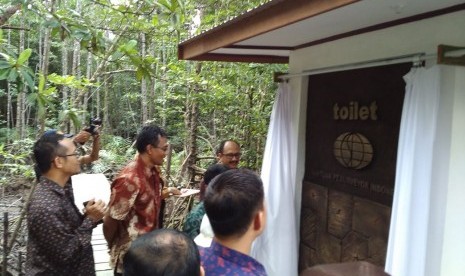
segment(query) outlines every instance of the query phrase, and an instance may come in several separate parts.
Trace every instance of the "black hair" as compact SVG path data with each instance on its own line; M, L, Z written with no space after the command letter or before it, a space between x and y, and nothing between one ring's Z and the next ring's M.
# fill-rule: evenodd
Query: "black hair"
M67 149L58 143L65 138L63 134L59 134L55 132L56 133L50 133L46 135L41 136L35 143L33 147L33 158L35 162L35 172L38 179L42 173L43 174L49 171L51 167L51 163L56 156L60 154L65 154L66 150Z
M214 164L210 166L209 166L205 172L204 177L204 181L207 186L217 175L218 175L230 169L226 166L221 164Z
M215 154L217 155L221 153L223 153L225 145L227 142L231 142L235 143L240 149L240 145L237 141L230 139L226 140L221 141L216 150Z
M222 164L213 164L208 167L204 174L203 180L202 181L200 185L200 200L202 201L204 198L207 186L215 177L224 172L230 169L230 168Z
M160 137L167 137L167 135L165 131L161 128L157 126L153 125L148 125L150 126L144 126L140 131L136 139L136 143L135 143L137 151L141 153L145 152L147 144L148 145L158 146L158 145Z
M198 249L193 240L186 234L177 230L171 229L158 229L145 234L137 238L131 245L123 260L124 272L124 276L200 276L200 257Z
M231 169L214 178L208 186L204 201L205 209L215 236L223 237L242 236L247 230L254 217L259 210L263 208L264 195L263 184L259 176L253 171L246 169Z

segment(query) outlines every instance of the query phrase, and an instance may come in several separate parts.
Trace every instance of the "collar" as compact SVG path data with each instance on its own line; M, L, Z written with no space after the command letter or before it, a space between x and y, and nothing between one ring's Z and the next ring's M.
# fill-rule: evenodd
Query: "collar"
M217 256L221 256L222 258L238 264L241 266L247 267L251 262L253 263L257 263L257 261L250 256L235 250L222 245L213 239L210 248Z
M65 190L68 186L72 185L68 181L65 185L65 187L62 187L57 183L51 180L44 176L41 176L40 183L40 185L57 193L61 195L65 195Z
M141 157L140 154L136 157L136 163L138 167L143 167L144 169L144 175L148 178L155 174L158 175L160 174L160 170L159 166L147 166L146 164Z

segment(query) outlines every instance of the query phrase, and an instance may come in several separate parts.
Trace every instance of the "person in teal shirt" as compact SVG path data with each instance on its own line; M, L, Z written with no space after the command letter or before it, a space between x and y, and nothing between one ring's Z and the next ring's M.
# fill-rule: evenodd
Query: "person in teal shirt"
M205 186L201 188L200 197L200 201L190 212L187 216L183 226L183 231L193 239L200 233L200 227L202 219L206 212L205 211L203 200L206 188L212 179L229 169L230 168L226 166L221 164L214 164L209 167L205 172L204 177L202 181L201 186Z

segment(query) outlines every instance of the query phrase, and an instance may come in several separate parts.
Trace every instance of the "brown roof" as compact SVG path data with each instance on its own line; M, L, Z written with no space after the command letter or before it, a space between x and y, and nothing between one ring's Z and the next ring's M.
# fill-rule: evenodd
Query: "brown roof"
M261 6L185 41L178 45L178 58L188 60L221 61L270 63L288 63L291 51L337 39L439 15L465 9L465 0L422 0L398 1L373 0L367 1L347 0L273 0Z

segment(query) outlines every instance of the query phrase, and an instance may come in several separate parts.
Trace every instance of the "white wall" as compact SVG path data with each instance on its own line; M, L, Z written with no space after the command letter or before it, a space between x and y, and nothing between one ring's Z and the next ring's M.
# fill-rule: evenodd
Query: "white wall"
M299 73L306 70L324 67L351 63L390 57L421 52L429 53L436 53L438 44L444 44L458 46L465 46L465 11L461 11L450 14L401 25L373 32L363 34L338 40L295 51L291 53L289 66L290 68L290 73Z
M439 119L450 125L450 133L443 133L444 138L435 154L448 155L449 164L434 164L438 170L435 176L436 182L431 193L437 197L431 208L431 221L427 247L428 275L462 275L465 270L465 255L462 251L465 247L465 217L463 213L465 209L465 177L463 173L465 165L465 68L453 69L445 79L449 79L442 89L449 91L441 104L441 110L444 112ZM453 13L355 36L298 50L291 53L289 66L291 74L297 74L308 70L417 53L435 54L439 44L458 46L465 46L465 11ZM295 94L293 101L295 107L293 123L295 127L293 132L301 149L296 155L298 167L296 174L296 207L300 213L301 193L301 186L304 172L305 154L305 131L307 88L307 77L295 77L290 80L292 90Z
M465 67L459 68L447 68L451 72L446 72L442 90L447 98L448 105L441 102L440 109L451 113L450 122L443 122L449 124L451 129L450 136L450 148L445 148L441 150L449 153L448 169L440 173L447 175L447 178L438 179L436 183L438 193L443 193L444 204L436 207L443 212L443 217L431 217L431 221L443 221L444 224L430 226L431 229L443 228L443 236L437 236L431 235L428 240L429 244L428 257L430 269L426 271L432 271L439 266L441 272L429 275L463 275L465 270L465 255L463 252L465 245L465 202L464 198L465 194L465 120ZM442 252L442 256L436 256L435 251ZM438 240L444 241L440 244ZM433 267L436 262L437 266Z

